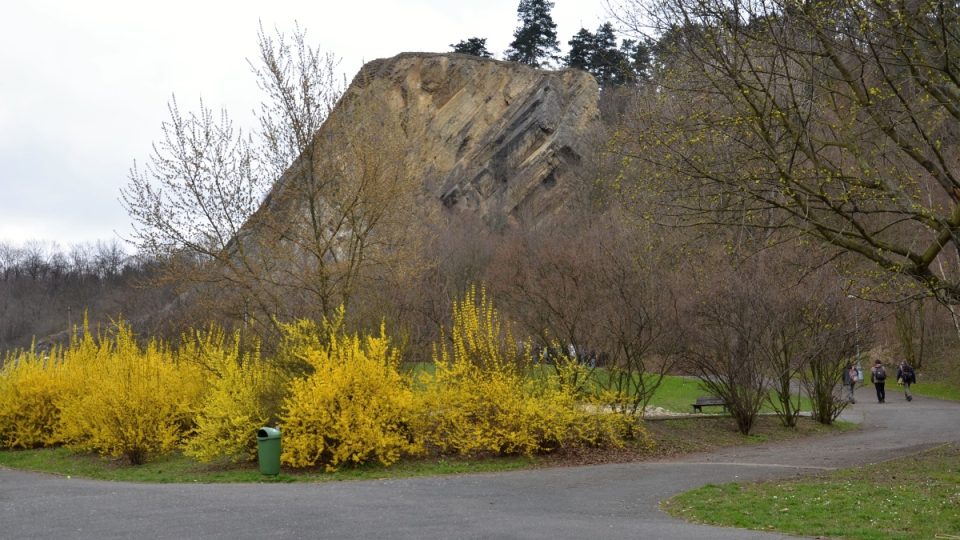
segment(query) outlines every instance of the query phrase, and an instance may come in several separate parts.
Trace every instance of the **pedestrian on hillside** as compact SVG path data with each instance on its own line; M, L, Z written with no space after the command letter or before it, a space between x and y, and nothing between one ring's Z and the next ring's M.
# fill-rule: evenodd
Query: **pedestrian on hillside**
M854 393L857 381L857 372L856 368L852 363L848 362L843 373L843 385L847 388L848 394L847 399L850 404L855 404L855 400Z
M902 384L904 389L905 397L907 401L912 401L912 395L910 391L910 386L916 382L915 370L904 360L899 363L897 374L898 383Z
M886 371L880 360L876 360L871 372L871 381L875 386L878 402L883 404L885 401L885 387Z

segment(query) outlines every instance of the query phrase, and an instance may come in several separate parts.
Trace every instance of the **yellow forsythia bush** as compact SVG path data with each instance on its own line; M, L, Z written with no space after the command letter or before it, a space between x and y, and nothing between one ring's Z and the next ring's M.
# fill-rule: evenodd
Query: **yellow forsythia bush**
M68 374L68 388L59 403L60 417L59 436L72 448L95 451L103 455L127 458L131 464L142 464L150 454L161 454L176 449L184 436L193 427L193 417L203 389L202 375L195 365L177 361L169 350L155 341L142 348L138 346L129 327L121 323L115 327L113 336L101 336L96 342L87 332L79 344L71 346L65 353L64 366Z
M643 431L633 418L600 410L582 403L571 386L562 384L554 378L528 377L509 369L481 368L465 361L455 361L451 364L437 363L434 374L422 376L414 428L429 448L445 453L472 455L485 453L529 455L551 451L561 447L613 445L622 446L626 438L643 437Z
M576 389L557 376L533 377L530 361L522 356L508 326L501 321L495 307L482 290L478 298L473 288L453 306L454 320L450 344L442 343L434 350L435 372L421 376L415 429L427 446L440 452L467 455L485 453L529 455L552 450L562 446L614 444L622 446L624 438L635 434L633 421L624 417L594 410L581 404Z
M192 336L185 337L179 353L180 360L196 362L205 374L209 385L197 415L194 435L185 443L185 454L207 463L222 458L234 462L256 459L257 449L255 430L267 424L273 418L284 384L274 367L261 360L258 350L248 354L241 354L238 334L228 343L222 330L212 326L207 332L197 332Z
M280 423L283 434L281 459L284 464L295 467L324 466L329 472L344 464L358 464L376 460L385 465L390 465L406 454L418 454L420 447L413 437L408 426L414 401L409 384L398 372L399 354L390 344L383 327L379 336L348 335L341 330L342 310L337 318L320 326L304 321L285 326L288 342L303 344L285 349L312 367L312 373L293 380L283 405ZM322 334L328 342L320 343L305 336L305 332Z
M60 442L56 430L60 418L57 403L65 388L62 362L58 359L59 355L56 349L52 355L42 355L32 351L9 355L0 369L0 447L13 448L32 448L52 445Z

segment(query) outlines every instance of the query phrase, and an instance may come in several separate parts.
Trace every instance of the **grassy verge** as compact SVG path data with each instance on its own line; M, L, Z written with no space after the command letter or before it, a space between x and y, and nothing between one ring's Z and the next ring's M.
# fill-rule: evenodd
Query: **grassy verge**
M911 392L917 395L936 398L956 401L960 401L960 386L954 384L943 382L933 382L929 383L923 382L911 386Z
M707 452L725 447L788 441L801 438L839 433L859 429L859 425L846 422L836 422L830 426L820 424L809 418L799 418L796 428L784 428L777 417L771 416L763 416L757 418L750 436L743 436L737 430L735 421L731 417L715 418L684 418L650 422L645 425L657 444L653 452L661 456L677 455L695 452Z
M864 467L796 479L746 484L709 485L680 495L664 503L664 508L673 515L697 522L759 530L774 530L790 534L861 539L956 538L960 533L960 445L945 445L918 455Z
M698 451L705 451L728 446L787 440L850 429L850 425L823 426L804 418L796 429L784 429L774 417L759 418L752 436L742 437L731 418L708 418L674 419L647 423L646 427L655 443L652 449L639 444L617 449L565 449L552 454L530 457L504 457L476 459L442 458L406 460L388 467L373 464L327 473L321 470L283 470L277 477L261 476L256 463L236 464L202 464L178 454L162 456L136 467L129 466L124 460L103 459L95 455L74 453L65 448L6 451L0 451L0 466L77 477L116 481L164 483L295 482L311 482L357 480L507 471L521 469L603 463L640 461Z
M47 448L31 450L0 451L0 466L18 469L50 473L70 477L79 477L115 481L164 483L312 482L379 479L417 476L505 471L535 466L535 458L513 457L468 460L457 459L409 460L394 465L389 468L374 464L344 469L329 474L321 469L283 470L278 476L265 476L260 473L256 463L230 464L232 463L202 464L179 454L164 455L139 466L131 466L123 459L107 459L91 454L75 453L65 448Z

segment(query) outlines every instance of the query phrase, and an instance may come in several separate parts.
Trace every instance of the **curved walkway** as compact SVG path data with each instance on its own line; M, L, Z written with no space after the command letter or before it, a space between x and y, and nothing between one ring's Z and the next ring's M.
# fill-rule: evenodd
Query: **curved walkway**
M960 442L960 404L919 397L907 404L894 388L888 392L888 404L876 404L871 387L858 390L858 402L847 414L863 422L864 429L852 433L685 456L679 460L485 474L339 483L299 484L164 485L99 482L0 469L0 538L156 538L160 539L311 538L361 539L372 538L503 538L773 539L780 535L694 525L676 520L657 509L659 501L676 493L708 483L780 477L870 463L909 454L942 442Z

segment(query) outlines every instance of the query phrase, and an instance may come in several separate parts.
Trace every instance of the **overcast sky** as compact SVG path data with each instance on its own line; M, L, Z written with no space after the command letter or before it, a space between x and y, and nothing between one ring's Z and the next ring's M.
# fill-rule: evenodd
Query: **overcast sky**
M0 241L18 244L31 240L56 241L65 247L72 243L114 239L129 234L129 221L118 198L134 159L145 161L165 119L169 98L175 93L182 112L196 109L201 95L208 107L225 107L244 129L260 98L246 60L255 56L257 24L290 32L297 21L308 32L308 40L342 59L341 67L350 78L364 62L408 51L449 51L449 44L471 37L487 37L487 47L500 59L517 25L517 0L302 0L167 0L152 2L97 0L3 0L0 18ZM606 18L603 0L556 0L553 15L562 49L580 27L594 30Z

